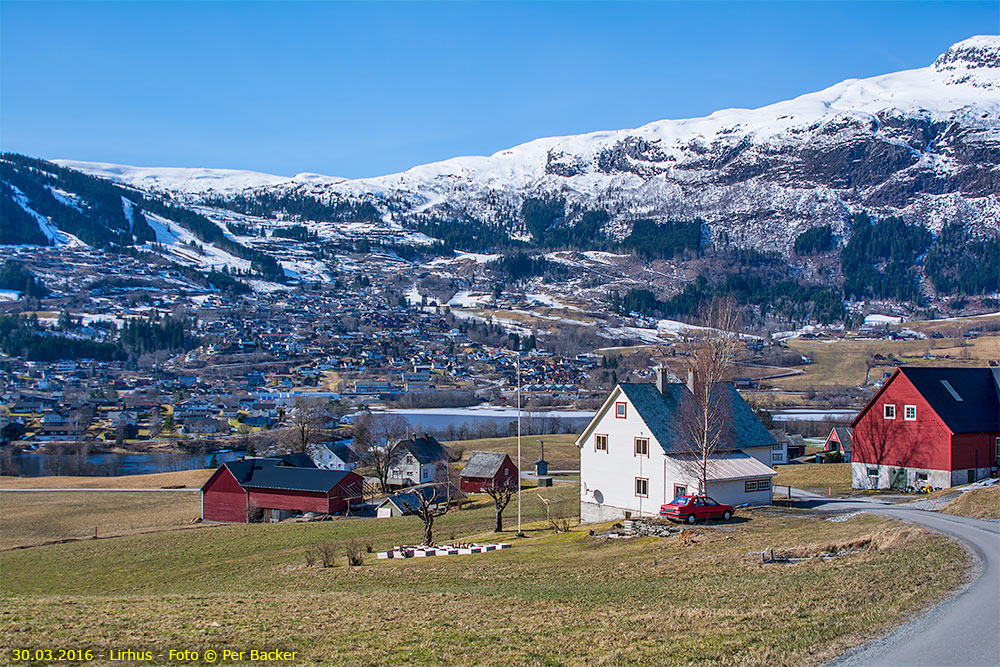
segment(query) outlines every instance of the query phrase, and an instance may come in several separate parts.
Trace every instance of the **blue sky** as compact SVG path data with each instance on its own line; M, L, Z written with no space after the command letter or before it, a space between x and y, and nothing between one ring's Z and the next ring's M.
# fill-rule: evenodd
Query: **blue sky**
M951 44L972 35L1000 33L1000 2L764 2L332 3L54 3L1 1L0 6L0 148L47 158L59 157L152 166L189 166L250 169L288 175L306 171L351 177L379 175L458 155L486 154L539 137L633 127L655 120L700 116L725 107L757 107L825 87L838 81L928 65Z

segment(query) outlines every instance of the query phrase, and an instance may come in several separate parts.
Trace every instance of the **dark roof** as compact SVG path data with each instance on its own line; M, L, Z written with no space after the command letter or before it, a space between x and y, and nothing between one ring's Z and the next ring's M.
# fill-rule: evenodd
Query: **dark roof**
M438 504L465 498L466 494L450 483L431 483L412 487L408 490L396 493L385 500L391 501L405 513L411 512L420 507L418 495L434 504Z
M497 473L508 457L507 453L499 452L489 452L477 451L472 453L466 465L461 472L461 477L482 478L493 478Z
M914 386L953 433L980 433L1000 430L1000 369L980 368L907 367L898 369Z
M686 402L694 400L684 383L667 383L662 394L653 383L620 383L620 388L633 405L666 454L684 451L684 435L675 418L679 410ZM774 446L776 441L745 402L731 383L719 383L714 391L721 392L721 403L728 412L728 431L719 447L719 451L732 450L748 447Z
M449 458L449 451L432 436L425 436L418 438L405 440L400 443L400 450L404 449L414 456L421 464L427 464L439 461L447 461Z
M314 468L303 468L284 465L278 465L281 459L258 459L250 458L223 464L232 474L242 487L327 493L340 483L346 476L354 474L345 471L325 470Z
M834 427L832 431L836 432L838 441L840 444L840 449L846 453L850 453L852 449L852 429L848 427Z
M282 454L277 457L284 465L305 468L316 468L316 465L309 455L304 452Z
M328 443L324 446L345 463L350 463L362 461L362 457L350 447L347 443L340 442Z

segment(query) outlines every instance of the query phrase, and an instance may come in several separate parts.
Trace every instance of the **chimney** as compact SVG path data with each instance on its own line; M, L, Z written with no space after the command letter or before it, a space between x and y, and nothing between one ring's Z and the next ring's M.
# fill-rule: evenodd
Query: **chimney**
M666 368L659 366L654 369L655 375L655 386L660 393L664 393L666 389L667 377Z
M693 394L695 389L695 374L694 369L689 367L687 374L687 386L690 392Z

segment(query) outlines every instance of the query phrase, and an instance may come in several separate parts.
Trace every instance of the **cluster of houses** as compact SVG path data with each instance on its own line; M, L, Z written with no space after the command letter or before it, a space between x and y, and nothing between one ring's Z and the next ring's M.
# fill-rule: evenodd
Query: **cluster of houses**
M657 514L661 505L681 495L706 495L728 505L768 505L773 500L774 465L787 462L789 442L782 442L767 430L731 383L718 383L713 401L723 409L726 423L702 470L698 453L691 449L687 421L692 398L692 374L684 383L657 369L654 383L618 383L576 441L580 454L580 515L583 522L600 522ZM925 483L941 489L997 475L1000 458L1000 368L901 368L895 372L853 421L851 427L836 427L826 441L826 455L835 453L850 464L855 489L911 488ZM286 459L252 459L224 464L203 488L205 520L242 521L254 505L264 510L265 520L284 518L289 512L340 512L361 499L364 479L350 471L364 461L343 443L340 454L320 469L309 456L297 465ZM389 517L411 513L423 500L450 501L489 489L517 483L521 476L506 453L474 451L462 470L457 488L448 477L447 450L433 438L426 436L404 440L390 471L390 484L403 490L380 501L376 516Z

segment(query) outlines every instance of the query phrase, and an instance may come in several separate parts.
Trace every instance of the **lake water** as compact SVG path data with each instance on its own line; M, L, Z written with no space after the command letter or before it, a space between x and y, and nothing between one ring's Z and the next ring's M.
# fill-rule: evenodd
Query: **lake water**
M71 475L131 475L208 468L214 454L198 455L191 454L139 453L91 453L84 458L71 454L50 454L35 452L24 452L13 455L12 459L21 475L28 476ZM221 463L236 460L245 455L243 450L218 451L214 455L217 463Z
M800 409L786 409L771 411L771 415L774 421L838 421L849 422L858 414L858 409L834 409L822 410L816 409L802 408Z
M448 434L459 435L478 435L482 437L496 437L516 434L518 412L516 408L484 406L463 408L390 409L382 412L398 415L406 419L417 433L426 432L448 438ZM578 432L586 426L595 414L591 411L550 410L552 411L521 411L521 426L523 434L534 434Z

